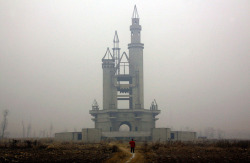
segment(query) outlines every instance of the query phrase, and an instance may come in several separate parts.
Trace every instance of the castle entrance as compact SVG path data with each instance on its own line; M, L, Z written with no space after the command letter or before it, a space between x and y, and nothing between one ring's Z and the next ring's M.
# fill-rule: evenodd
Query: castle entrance
M119 127L119 131L126 131L127 132L131 131L131 124L128 122L122 122Z

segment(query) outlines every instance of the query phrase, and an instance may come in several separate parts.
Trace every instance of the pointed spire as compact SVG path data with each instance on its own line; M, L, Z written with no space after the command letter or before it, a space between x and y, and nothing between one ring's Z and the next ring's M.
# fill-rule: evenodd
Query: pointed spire
M113 38L113 43L119 43L119 39L118 36L117 31L115 31L114 40Z
M137 11L136 5L135 4L133 13L132 18L139 18L139 15Z
M107 50L103 58L101 59L114 59L111 53L110 52L109 48L107 48Z

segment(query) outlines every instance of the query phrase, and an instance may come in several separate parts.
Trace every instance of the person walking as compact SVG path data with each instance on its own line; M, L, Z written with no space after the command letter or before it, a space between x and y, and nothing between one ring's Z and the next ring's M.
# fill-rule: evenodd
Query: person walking
M135 143L136 142L132 139L129 143L131 147L131 153L134 153Z

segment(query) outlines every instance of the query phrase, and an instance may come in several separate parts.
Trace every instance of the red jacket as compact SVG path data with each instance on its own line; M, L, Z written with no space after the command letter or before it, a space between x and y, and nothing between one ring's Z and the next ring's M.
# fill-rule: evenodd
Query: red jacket
M135 142L134 141L130 141L129 143L132 148L136 147L135 146Z

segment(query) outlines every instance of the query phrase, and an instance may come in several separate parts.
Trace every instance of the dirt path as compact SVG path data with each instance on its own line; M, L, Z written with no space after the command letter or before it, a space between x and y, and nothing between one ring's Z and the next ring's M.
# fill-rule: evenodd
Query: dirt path
M135 147L135 153L130 153L130 149L128 145L127 147L123 145L118 145L119 149L121 150L129 156L123 160L124 162L125 163L144 163L145 161L142 154L138 151L137 152Z
M135 153L133 153L129 160L125 162L127 163L131 162L135 157Z
M118 146L120 150L121 150L129 156L123 160L123 161L127 163L131 162L134 157L135 157L135 153L132 154L132 152L131 154L129 149L124 147L125 146L119 145L121 146Z
M130 146L126 144L122 144L110 143L111 146L115 145L121 150L117 152L113 155L114 156L105 162L106 163L118 163L116 162L123 163L144 163L146 162L142 154L139 150L138 151L136 147L135 149L135 153L130 153Z

